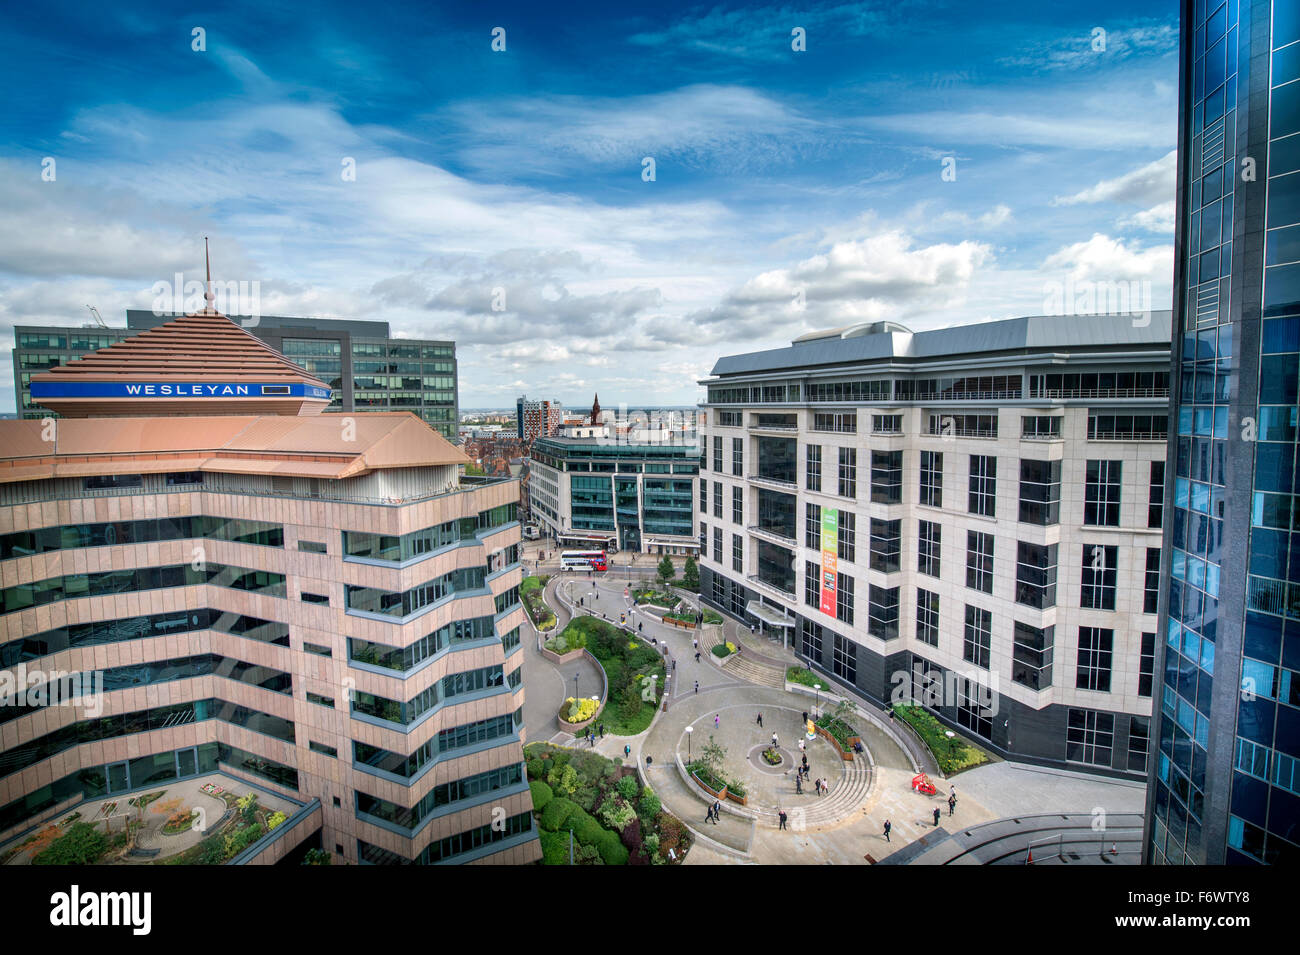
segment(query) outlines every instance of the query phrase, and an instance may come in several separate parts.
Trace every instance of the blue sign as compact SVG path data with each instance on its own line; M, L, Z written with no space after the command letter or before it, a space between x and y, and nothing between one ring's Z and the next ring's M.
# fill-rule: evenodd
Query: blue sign
M33 381L29 387L32 399L97 397L110 398L201 398L206 399L284 397L298 397L329 400L332 392L328 389L302 383L144 382L93 382L71 381L43 382Z

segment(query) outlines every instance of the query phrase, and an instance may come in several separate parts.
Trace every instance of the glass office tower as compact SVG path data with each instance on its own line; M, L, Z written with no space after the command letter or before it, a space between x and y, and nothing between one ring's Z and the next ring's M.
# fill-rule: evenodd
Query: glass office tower
M1162 683L1156 722L1157 745L1148 795L1146 861L1175 864L1293 863L1300 859L1300 508L1296 507L1297 375L1300 347L1300 3L1291 0L1184 0L1182 12L1172 406L1177 424L1171 431L1164 574L1167 585L1161 601Z

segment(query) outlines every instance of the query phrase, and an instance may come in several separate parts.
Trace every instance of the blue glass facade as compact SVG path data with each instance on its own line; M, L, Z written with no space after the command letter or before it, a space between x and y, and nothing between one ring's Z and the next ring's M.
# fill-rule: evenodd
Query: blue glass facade
M1300 362L1300 4L1267 0L1186 0L1183 7L1178 206L1176 239L1173 416L1165 539L1164 592L1161 603L1162 656L1155 759L1149 788L1146 859L1157 864L1237 864L1294 862L1300 855L1300 528L1296 503L1297 373Z

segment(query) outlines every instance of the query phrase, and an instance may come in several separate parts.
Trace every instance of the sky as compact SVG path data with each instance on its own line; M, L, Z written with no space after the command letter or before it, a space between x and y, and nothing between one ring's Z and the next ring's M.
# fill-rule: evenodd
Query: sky
M82 325L94 304L110 325L124 325L126 308L155 308L162 285L203 278L203 236L210 236L214 281L249 284L261 314L389 321L396 336L456 340L461 407L512 407L518 394L587 406L694 404L717 357L785 345L807 331L888 318L917 330L1084 307L1075 290L1122 282L1155 308L1169 308L1173 261L1178 19L1174 0L775 4L431 3L78 4L55 2L0 7L0 72L7 102L0 118L0 352L12 348L14 325ZM14 409L14 382L0 372L0 412Z

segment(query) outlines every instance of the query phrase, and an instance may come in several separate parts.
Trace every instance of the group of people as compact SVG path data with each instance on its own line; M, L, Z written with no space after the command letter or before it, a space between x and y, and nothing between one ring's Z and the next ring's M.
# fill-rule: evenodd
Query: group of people
M600 739L603 739L605 735L603 722L598 724L598 730L591 727L588 728L587 736L587 740L590 746L594 747L597 738L597 732Z
M706 822L711 822L716 826L720 817L720 802L716 800L708 807L706 815Z

